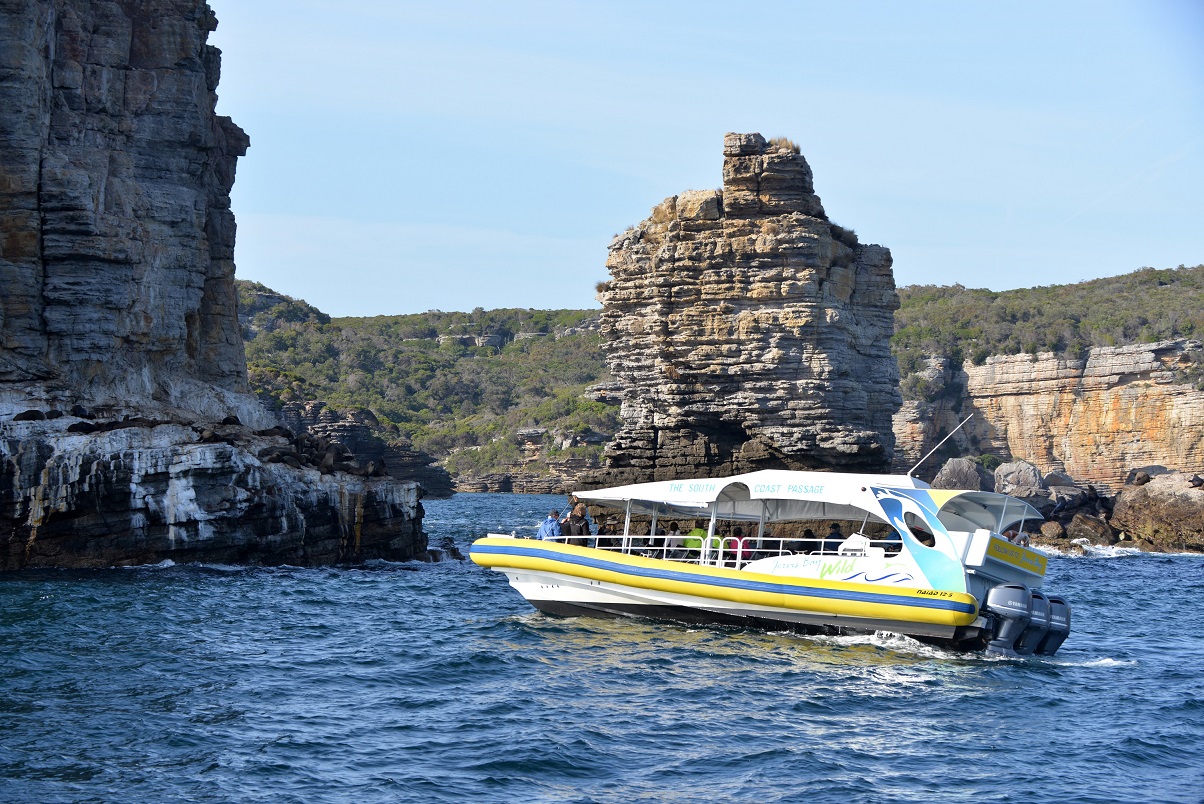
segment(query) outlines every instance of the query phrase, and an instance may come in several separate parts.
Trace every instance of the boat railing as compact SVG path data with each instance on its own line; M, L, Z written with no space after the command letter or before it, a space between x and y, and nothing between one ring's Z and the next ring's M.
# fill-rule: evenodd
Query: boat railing
M798 555L851 557L893 555L901 549L901 540L872 538L859 532L839 539L818 537L807 539L765 536L759 539L754 536L741 538L730 536L696 537L659 535L565 535L548 540L620 553L677 562L739 569L751 561L765 558Z

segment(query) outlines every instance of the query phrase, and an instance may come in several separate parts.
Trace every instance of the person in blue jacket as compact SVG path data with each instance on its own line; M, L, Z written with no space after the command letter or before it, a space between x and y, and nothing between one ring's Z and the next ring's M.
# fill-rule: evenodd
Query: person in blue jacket
M554 509L550 511L547 517L540 525L537 536L540 539L552 539L561 537L562 533L559 521L559 511Z

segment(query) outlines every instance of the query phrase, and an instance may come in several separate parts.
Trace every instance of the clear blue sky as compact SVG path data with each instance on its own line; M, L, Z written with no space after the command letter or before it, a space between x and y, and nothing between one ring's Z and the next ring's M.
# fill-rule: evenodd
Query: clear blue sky
M1193 0L974 3L956 2L446 2L423 4L389 0L209 0L220 21L209 41L224 50L218 108L249 132L252 149L239 163L233 202L238 221L237 272L338 316L504 307L595 307L594 283L605 278L606 248L613 234L645 218L654 204L680 191L721 186L722 136L728 130L789 137L801 145L830 218L893 251L897 284L958 284L996 289L1074 282L1138 269L1204 263L1204 3Z

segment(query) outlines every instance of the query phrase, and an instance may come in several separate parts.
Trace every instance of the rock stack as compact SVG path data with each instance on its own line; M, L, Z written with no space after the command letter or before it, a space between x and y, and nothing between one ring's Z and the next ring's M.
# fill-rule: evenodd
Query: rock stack
M606 450L606 468L588 479L594 485L705 475L716 476L765 468L884 471L891 463L893 445L891 418L900 405L897 368L889 348L897 299L888 248L860 244L854 233L830 222L813 187L811 168L791 143L754 134L726 134L724 144L723 189L680 193L655 206L649 218L614 238L606 263L613 278L600 290L609 369L622 386L622 427Z
M1118 494L1110 496L1092 484L1077 482L1064 472L1042 473L1036 464L1021 459L998 465L992 474L970 458L952 458L944 464L933 480L934 488L1001 492L1023 500L1040 511L1045 520L1029 520L1024 526L1042 545L1069 551L1113 546L1155 552L1204 552L1204 481L1195 474L1171 471L1157 465L1131 470Z

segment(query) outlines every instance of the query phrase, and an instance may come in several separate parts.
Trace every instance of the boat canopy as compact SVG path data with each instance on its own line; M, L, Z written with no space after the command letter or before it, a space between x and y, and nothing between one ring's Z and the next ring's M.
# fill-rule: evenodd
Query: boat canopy
M947 529L972 531L981 528L1000 532L1022 520L1042 520L1041 512L1021 500L989 492L932 489L928 484L911 476L791 471L787 470L763 470L725 478L705 478L659 481L577 492L576 497L601 506L630 510L633 514L694 518L711 515L712 509L718 519L752 521L854 520L885 523L874 500L872 489L898 489L910 497L927 497L932 503L923 507L935 512Z
M885 522L873 511L866 511L867 491L870 487L887 488L928 489L928 484L908 476L791 471L787 470L762 470L726 478L705 478L650 482L577 493L577 497L606 507L627 508L629 502L631 513L689 517L709 516L713 507L720 519L756 521L764 516L766 521L829 519L864 519L868 512L872 522Z

